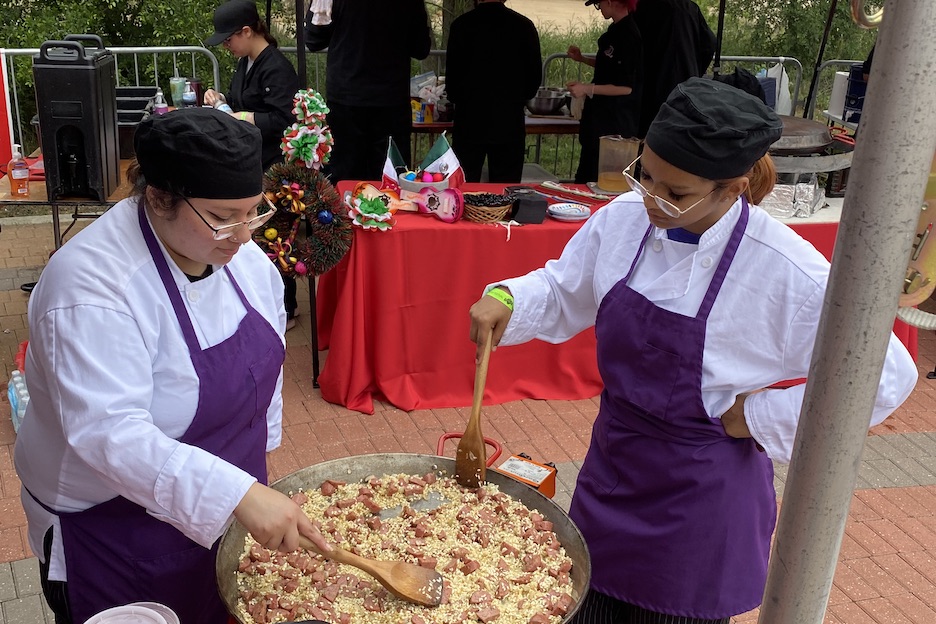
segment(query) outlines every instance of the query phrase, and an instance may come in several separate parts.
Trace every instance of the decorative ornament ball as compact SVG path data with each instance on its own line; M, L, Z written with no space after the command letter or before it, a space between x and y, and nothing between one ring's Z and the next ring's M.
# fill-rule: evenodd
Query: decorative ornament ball
M335 216L329 211L323 209L317 213L317 218L320 224L326 225L331 224Z
M300 275L305 275L307 272L307 268L304 262L300 261L297 261L294 266L295 272Z
M432 174L432 181L435 182L440 182L444 180L445 178L444 174L440 172L437 172Z
M409 172L404 176L406 180L411 181L415 181L417 175L413 172Z
M264 237L270 241L274 241L278 236L278 232L275 228L271 227L264 230Z
M429 172L424 172L422 176L422 182L425 183L433 182L433 174Z

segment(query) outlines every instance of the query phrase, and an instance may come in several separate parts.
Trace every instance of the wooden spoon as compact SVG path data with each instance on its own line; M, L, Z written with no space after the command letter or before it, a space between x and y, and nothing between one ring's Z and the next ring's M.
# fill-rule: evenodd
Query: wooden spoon
M301 547L319 554L329 559L358 568L374 578L389 591L402 600L429 607L438 606L441 601L443 582L441 575L435 570L400 561L382 561L362 557L351 552L334 546L332 552L324 553L311 541L300 535L299 540Z
M477 364L475 377L472 410L466 429L460 440L456 451L455 466L455 479L462 486L468 488L476 488L484 481L486 473L486 446L481 432L480 419L481 409L489 361L492 349L493 331L488 333L481 358Z

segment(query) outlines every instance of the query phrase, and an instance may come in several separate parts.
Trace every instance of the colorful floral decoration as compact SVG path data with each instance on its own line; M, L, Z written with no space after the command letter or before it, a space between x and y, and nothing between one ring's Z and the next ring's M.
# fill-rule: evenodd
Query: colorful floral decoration
M329 161L333 140L329 127L324 123L329 110L320 94L313 90L299 90L293 100L294 106L292 110L297 120L284 133L280 144L287 163L297 162L311 169L318 169Z
M283 274L290 277L322 274L334 267L349 250L353 236L353 228L337 190L319 170L328 160L333 140L325 120L328 109L320 95L313 90L299 90L294 99L294 112L298 120L284 134L281 147L285 158L285 163L273 165L264 176L263 191L278 210L263 229L256 230L253 238Z
M352 221L353 225L361 227L366 230L389 231L395 223L394 212L381 197L367 197L362 193L350 199L348 216Z

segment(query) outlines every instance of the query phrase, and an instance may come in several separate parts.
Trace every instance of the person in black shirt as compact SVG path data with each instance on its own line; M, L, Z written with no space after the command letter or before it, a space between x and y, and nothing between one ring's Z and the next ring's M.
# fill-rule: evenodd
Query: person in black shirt
M640 117L639 137L643 138L657 113L675 86L691 77L703 76L715 53L716 37L706 22L698 6L690 0L641 0L633 16L642 36L643 46L644 81Z
M642 55L641 34L630 15L637 4L637 0L588 0L584 3L600 9L603 17L613 20L607 31L598 40L598 52L594 58L585 57L577 46L570 46L567 53L571 59L594 67L593 83L569 82L568 87L574 97L587 97L581 119L579 135L581 154L575 178L576 184L598 180L599 137L606 135L637 136L639 128L642 81Z
M262 159L264 170L283 158L280 143L284 131L295 120L292 113L293 99L299 88L298 75L290 62L279 50L276 40L267 32L265 24L260 18L255 3L251 0L229 0L215 11L214 22L216 32L206 40L206 45L222 45L239 59L226 97L210 88L204 95L204 103L213 107L219 100L225 101L232 107L234 117L253 124L260 129L262 137Z
M328 48L325 95L330 112L326 118L335 140L328 169L333 184L343 180L379 180L388 149L388 139L392 136L405 162L410 163L412 120L409 89L410 58L423 59L428 56L431 44L430 31L424 0L333 0L330 23L318 24L310 7L305 26L307 46L311 52Z
M457 18L451 25L447 51L446 90L449 101L454 104L453 148L469 182L480 182L483 163L487 156L489 180L493 182L521 182L526 143L524 108L526 101L535 96L542 79L542 63L538 33L531 20L503 5L505 0L477 0L475 9Z
M239 59L226 97L210 88L204 95L204 103L213 107L220 101L226 101L232 109L232 116L255 125L260 129L262 138L261 157L264 171L283 159L280 142L284 132L295 120L292 110L294 97L299 88L299 78L292 64L279 50L276 39L269 34L253 0L230 0L217 8L213 17L215 33L204 42L212 46L220 44ZM285 290L284 301L287 317L286 330L296 326L297 290L295 278L283 276Z

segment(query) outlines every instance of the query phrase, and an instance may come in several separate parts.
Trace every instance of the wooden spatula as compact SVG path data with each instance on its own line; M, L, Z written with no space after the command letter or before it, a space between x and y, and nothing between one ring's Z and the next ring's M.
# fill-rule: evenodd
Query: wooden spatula
M402 600L429 607L438 606L441 601L443 582L441 575L435 570L400 561L383 561L366 558L335 546L330 553L324 553L311 541L300 535L300 546L337 562L353 566L370 575L389 591Z
M489 332L483 349L481 358L477 364L475 377L472 410L466 429L458 444L455 461L455 479L462 486L468 488L476 488L484 481L486 473L486 449L480 425L480 415L490 356L492 348L493 332Z

